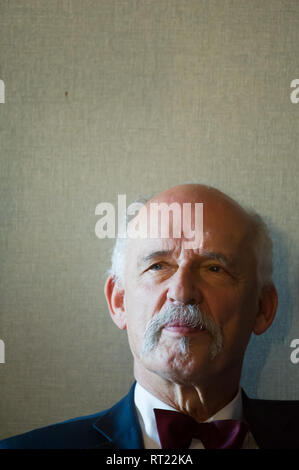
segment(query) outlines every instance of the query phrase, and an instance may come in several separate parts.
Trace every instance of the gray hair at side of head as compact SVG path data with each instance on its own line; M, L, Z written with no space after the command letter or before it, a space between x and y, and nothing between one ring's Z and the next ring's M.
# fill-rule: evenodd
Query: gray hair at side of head
M129 237L124 238L117 236L112 252L111 261L111 266L107 274L114 277L114 279L118 286L122 286L124 283L124 276L125 270L127 249ZM135 204L138 205L144 205L152 198L150 197L146 198L142 197L134 201L130 206ZM133 216L126 213L124 224L127 228L129 221L137 215L137 213Z
M273 271L273 244L267 224L259 214L250 207L241 206L249 217L252 225L252 242L256 258L257 268L257 278L259 293L261 293L262 289L271 286L273 283L272 277ZM111 262L111 267L107 274L113 276L117 284L121 286L124 282L124 277L126 261L126 252L128 244L128 238L123 238L117 237L112 253ZM143 198L133 202L135 203L140 204L145 204L152 198ZM126 226L131 216L126 215Z
M250 218L252 225L253 232L252 235L252 243L256 259L257 267L257 278L259 293L261 293L262 289L270 287L273 283L272 274L273 276L273 244L269 229L265 221L257 212L250 208L243 207Z

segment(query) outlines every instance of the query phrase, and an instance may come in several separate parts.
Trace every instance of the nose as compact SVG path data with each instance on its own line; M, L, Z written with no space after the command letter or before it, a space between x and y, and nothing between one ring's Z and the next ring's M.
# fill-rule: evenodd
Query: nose
M194 276L190 269L186 268L179 268L174 275L170 278L168 290L167 294L167 298L170 302L174 302L187 305L188 304L192 305L201 303L203 299L202 293L198 285L196 285Z

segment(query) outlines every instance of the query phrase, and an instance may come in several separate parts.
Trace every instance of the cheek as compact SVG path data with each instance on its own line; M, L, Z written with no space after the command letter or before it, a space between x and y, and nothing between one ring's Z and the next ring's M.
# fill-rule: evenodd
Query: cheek
M226 289L219 291L221 290L206 292L205 298L208 308L208 313L210 313L217 323L218 323L222 326L230 322L239 310L240 306L240 300L238 295L234 292L230 292Z
M140 315L141 311L137 309L133 309L131 305L128 305L126 315L126 329L128 340L133 356L138 356L142 345L144 332L146 327L144 315Z
M146 317L147 321L156 313L162 308L164 302L166 297L163 293L163 287L154 285L151 283L145 283L140 281L135 283L132 287L128 286L126 290L125 301L125 307L127 312L131 314L132 312L136 313L136 319L140 319L140 317Z
M256 294L255 290L247 289L246 292L242 291L227 293L229 292L224 293L211 301L211 313L218 324L222 327L224 344L230 345L229 348L236 349L240 348L243 349L248 343L254 323L257 310Z
M158 305L156 299L157 297L156 292L152 289L146 289L140 286L133 289L127 290L125 296L124 303L126 314L128 336L130 341L137 342L142 341L145 330L148 323L158 310L159 308L159 302Z
M215 321L224 329L239 328L240 330L248 328L253 324L257 309L256 294L252 289L234 289L232 290L226 289L222 291L214 292L209 293L206 297L208 308Z

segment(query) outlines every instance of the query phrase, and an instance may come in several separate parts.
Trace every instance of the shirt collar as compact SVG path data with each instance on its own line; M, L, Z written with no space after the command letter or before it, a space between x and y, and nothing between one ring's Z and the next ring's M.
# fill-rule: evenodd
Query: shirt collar
M153 395L145 389L137 382L136 385L134 395L135 405L137 409L140 423L143 431L149 438L156 442L159 442L155 417L153 410L155 408L177 411L176 409L165 403ZM242 420L242 400L241 391L240 387L237 393L233 400L207 420L207 422L218 420L233 419Z

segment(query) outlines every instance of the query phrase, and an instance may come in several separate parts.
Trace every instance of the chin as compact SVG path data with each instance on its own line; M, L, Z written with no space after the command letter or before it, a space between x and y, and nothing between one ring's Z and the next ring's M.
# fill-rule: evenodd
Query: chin
M162 350L158 346L155 350L148 354L147 358L143 358L143 362L147 369L163 378L182 385L188 385L197 382L198 379L208 376L211 372L211 356L206 352L199 355L193 353L191 348L184 353L181 349L177 347L170 350Z

